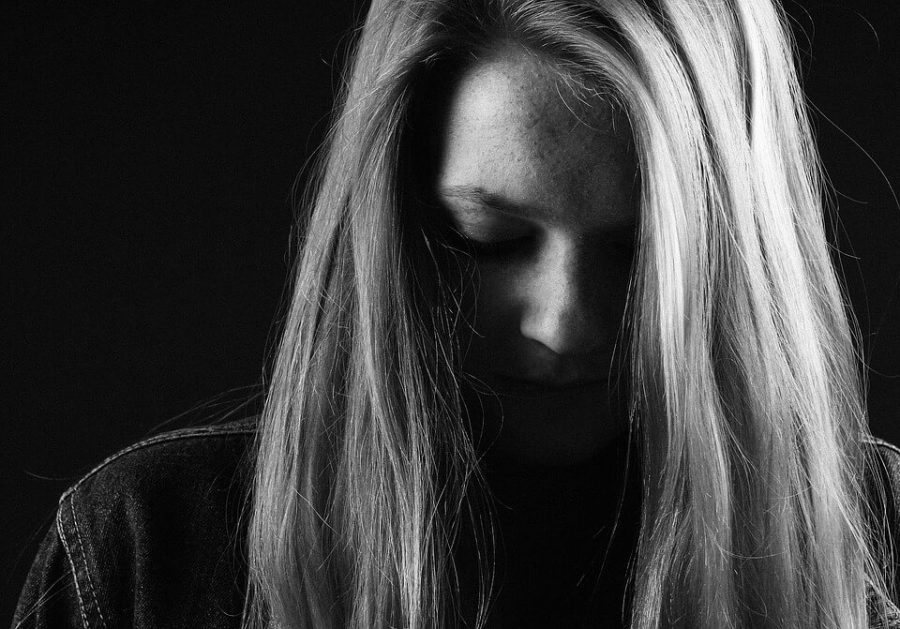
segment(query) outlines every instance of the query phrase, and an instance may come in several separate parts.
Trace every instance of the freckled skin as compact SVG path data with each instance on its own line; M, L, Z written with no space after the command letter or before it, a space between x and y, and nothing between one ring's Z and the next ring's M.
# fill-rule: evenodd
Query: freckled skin
M608 237L609 230L636 221L637 175L628 123L607 102L596 97L586 106L563 88L552 65L516 49L505 49L465 72L453 88L442 129L435 193L462 231L508 233L526 243L509 255L476 256L478 287L472 287L470 317L473 333L463 339L465 372L501 394L470 398L470 408L482 408L486 438L502 456L543 464L573 464L585 460L622 430L621 401L608 393L611 360L624 309L630 261L615 256ZM528 209L526 217L510 217L457 198L442 198L442 192L457 187L481 190ZM545 383L586 382L586 386L504 390L508 378Z

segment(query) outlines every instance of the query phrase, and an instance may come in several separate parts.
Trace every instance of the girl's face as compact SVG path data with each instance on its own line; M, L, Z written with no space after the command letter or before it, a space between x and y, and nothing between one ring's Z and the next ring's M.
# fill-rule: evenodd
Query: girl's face
M620 403L608 394L613 354L624 310L637 216L637 171L628 123L600 98L586 106L562 89L553 67L512 48L469 69L454 86L442 125L435 194L452 226L474 251L477 282L469 293L469 316L462 344L464 369L484 392L468 401L482 405L485 437L504 456L535 463L568 464L586 460L623 427Z

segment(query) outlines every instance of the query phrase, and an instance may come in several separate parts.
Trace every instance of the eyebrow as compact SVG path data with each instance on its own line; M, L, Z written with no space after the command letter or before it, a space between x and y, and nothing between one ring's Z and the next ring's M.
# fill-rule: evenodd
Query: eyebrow
M519 218L531 218L544 213L541 209L530 205L517 203L499 194L489 192L478 186L462 185L443 187L437 192L440 197L452 199L457 199L470 202ZM603 232L611 236L632 235L638 226L636 220L628 220L624 222L610 223L602 228Z

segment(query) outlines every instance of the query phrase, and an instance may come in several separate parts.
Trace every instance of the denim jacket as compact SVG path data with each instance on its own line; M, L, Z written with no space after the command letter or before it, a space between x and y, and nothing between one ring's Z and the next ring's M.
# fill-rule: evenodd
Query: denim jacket
M73 627L92 629L171 627L240 629L247 577L243 543L252 447L255 419L208 427L179 430L144 440L105 460L61 496L55 526L46 534L25 585L11 626L38 629ZM889 522L898 523L896 504L900 504L900 449L877 439L873 442L894 495L875 507L886 513ZM887 627L871 620L871 629L900 629L900 612L893 605Z

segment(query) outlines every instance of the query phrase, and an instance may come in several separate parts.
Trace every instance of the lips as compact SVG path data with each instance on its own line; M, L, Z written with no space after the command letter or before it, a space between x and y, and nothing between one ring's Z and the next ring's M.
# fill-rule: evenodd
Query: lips
M517 395L553 395L583 392L588 391L597 387L605 382L605 378L577 378L561 379L520 377L496 374L492 378L495 390L499 393L505 393Z

